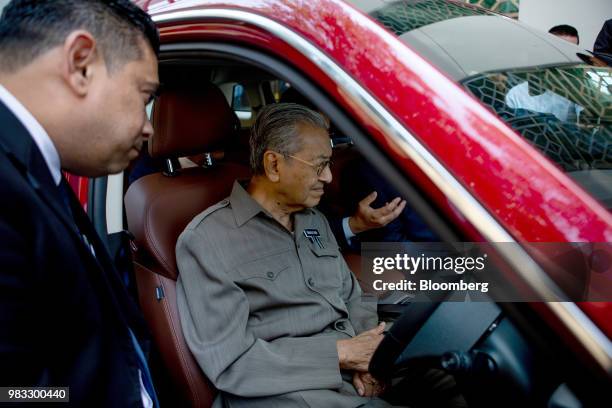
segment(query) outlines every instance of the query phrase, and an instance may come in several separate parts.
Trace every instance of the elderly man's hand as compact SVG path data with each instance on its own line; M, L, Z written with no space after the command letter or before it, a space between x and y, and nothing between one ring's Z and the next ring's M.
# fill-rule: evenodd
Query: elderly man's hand
M370 330L364 332L355 337L337 341L337 346L340 368L343 369L367 372L370 360L379 343L381 342L384 336L383 334L385 323L383 322L376 327Z
M383 227L398 217L405 207L406 201L397 197L384 206L377 209L372 208L371 205L377 197L377 193L375 190L358 203L358 207L355 214L349 218L349 225L352 232L356 234L372 229Z
M376 379L368 372L355 372L353 375L353 384L357 391L360 396L369 397L376 397L380 395L385 391L386 387L385 383L380 382Z

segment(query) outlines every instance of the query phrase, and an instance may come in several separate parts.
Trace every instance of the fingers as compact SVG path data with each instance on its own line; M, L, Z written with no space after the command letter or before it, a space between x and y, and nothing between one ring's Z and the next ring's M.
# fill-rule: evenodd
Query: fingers
M375 396L377 390L377 386L375 382L371 381L369 376L365 373L355 372L353 376L353 383L359 395L366 397L371 397Z
M388 202L383 206L377 209L372 209L371 213L373 217L383 217L393 212L402 201L399 197L398 197L389 202Z
M381 395L385 388L385 385L376 380L370 373L366 372L355 372L353 376L353 384L357 391L360 396L369 397L375 397Z
M396 213L395 217L399 216L406 206L406 200L402 200L402 201L394 211L395 215Z
M371 386L371 397L376 397L383 393L386 387L385 383L379 381L371 375L372 374L368 372L361 375L361 379L364 384L366 384L366 393L367 391L367 385L370 384Z
M405 200L401 200L400 196L395 198L390 202L388 202L383 206L377 209L372 209L372 215L380 217L385 216L393 212L397 207L403 203L405 203Z
M404 200L399 201L399 198L397 198L386 206L378 210L384 210L384 214L379 217L378 222L381 226L385 226L397 218L401 214L404 209L406 205L406 201Z
M359 204L362 204L366 206L370 206L375 200L377 196L377 192L375 191L374 191L371 193L363 199L361 200Z
M338 355L339 364L341 369L347 369L362 372L366 372L373 354L379 345L383 338L383 333L385 326L384 322L377 326L350 339L339 340L336 342Z
M377 389L377 385L374 383L369 383L365 381L363 381L364 387L364 391L361 395L365 397L374 397L376 394Z
M384 215L391 213L396 210L398 206L405 202L405 200L401 200L400 196L392 200L392 201L382 208L383 209L384 209L386 214Z
M377 209L372 209L374 214L379 215L384 215L390 212L399 204L401 200L400 197L397 197L390 202L386 202L384 206L380 207Z
M355 372L353 376L353 384L355 387L357 391L360 396L364 396L365 390L365 386L361 378L360 373L356 372Z
M377 209L372 208L371 205L377 197L377 193L375 190L362 200L360 202L356 212L352 217L353 222L348 221L352 231L356 233L362 232L370 229L383 227L398 217L404 209L407 202L399 197L394 198L391 202L388 202L383 206Z
M381 335L384 331L384 330L386 323L384 322L380 322L377 326L373 328L362 333L361 334L361 335L372 334L377 335Z

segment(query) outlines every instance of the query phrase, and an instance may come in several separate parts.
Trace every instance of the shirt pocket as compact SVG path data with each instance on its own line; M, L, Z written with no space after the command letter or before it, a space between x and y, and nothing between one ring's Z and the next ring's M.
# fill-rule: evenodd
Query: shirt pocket
M327 247L321 248L317 246L312 246L311 249L315 256L319 258L326 257L337 258L340 254L337 248L331 247Z
M280 318L275 314L278 312L271 312L277 305L286 303L286 295L291 289L292 282L291 275L291 262L289 256L291 252L286 251L279 253L274 253L266 255L254 260L241 264L234 269L234 281L243 291L248 300L249 304L251 319L254 315L258 321L266 321L271 317Z
M262 280L267 281L276 281L282 272L288 269L291 264L288 250L283 250L285 251L271 253L250 261L248 261L240 265L235 268L236 274L236 281Z
M342 286L342 268L343 262L338 248L329 242L322 242L323 248L316 245L309 246L314 259L311 272L315 283L314 287L322 289L333 290L334 294L339 291Z

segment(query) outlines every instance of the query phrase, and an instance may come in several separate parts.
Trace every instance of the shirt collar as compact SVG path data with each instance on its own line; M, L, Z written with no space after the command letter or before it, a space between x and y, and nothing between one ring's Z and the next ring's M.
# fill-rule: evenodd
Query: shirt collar
M231 206L236 222L239 227L241 226L260 212L266 212L257 201L255 201L245 189L245 186L249 183L244 181L240 182L236 180L233 185L232 191L229 198Z
M51 139L40 123L36 119L15 96L12 95L7 89L0 85L0 99L22 124L30 134L33 140L40 151L46 163L56 185L59 185L61 178L61 167L59 155Z
M273 218L257 201L252 198L245 188L249 181L235 181L229 199L234 216L239 228L252 218L259 214L260 212L273 219ZM312 209L305 209L295 214L296 216L300 216L302 214L308 214L312 213Z

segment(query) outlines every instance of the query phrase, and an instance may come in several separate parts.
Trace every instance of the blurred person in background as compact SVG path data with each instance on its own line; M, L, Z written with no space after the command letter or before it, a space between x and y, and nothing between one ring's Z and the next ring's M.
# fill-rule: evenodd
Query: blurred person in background
M580 44L579 43L579 38L578 31L572 26L563 24L565 25L558 25L553 27L548 31L549 33L576 45Z

